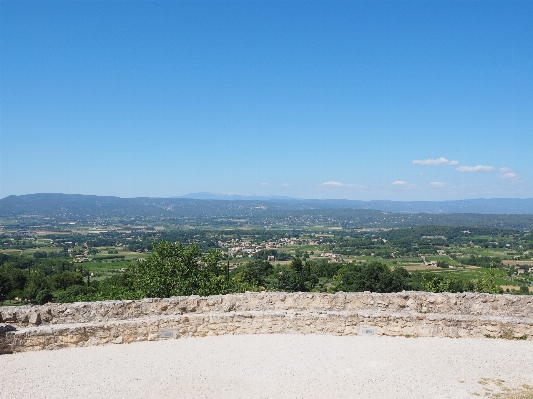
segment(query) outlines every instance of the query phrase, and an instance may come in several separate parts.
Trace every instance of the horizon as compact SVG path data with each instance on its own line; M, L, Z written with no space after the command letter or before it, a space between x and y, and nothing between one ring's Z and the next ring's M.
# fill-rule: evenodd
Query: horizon
M444 200L403 200L381 199L371 199L367 200L359 199L335 198L304 198L283 196L267 195L263 196L259 195L231 194L204 192L188 193L183 195L163 197L157 196L146 196L126 197L115 195L105 195L91 194L51 192L42 192L38 193L21 194L17 195L13 194L4 197L0 197L0 200L13 196L17 197L37 195L62 195L85 196L107 197L125 199L140 199L144 198L165 199L184 199L207 200L219 200L265 200L294 201L341 201L382 202L458 202L462 201L495 200L533 200L533 197L496 197L486 198L482 197L474 198L460 198ZM213 198L200 198L206 195ZM230 197L245 197L234 199Z
M277 196L303 199L381 201L456 201L460 198L533 198L533 139L533 60L531 27L533 1L495 2L347 2L341 1L279 2L213 1L197 2L22 2L0 1L0 90L0 198L42 192L108 196L163 198L204 192L256 196Z

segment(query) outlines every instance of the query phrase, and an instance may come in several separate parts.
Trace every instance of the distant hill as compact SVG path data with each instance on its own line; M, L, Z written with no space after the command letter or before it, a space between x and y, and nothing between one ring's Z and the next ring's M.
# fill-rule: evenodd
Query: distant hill
M305 207L311 205L320 208L365 209L371 209L391 212L412 213L472 213L495 214L533 214L533 198L527 199L502 198L492 199L476 199L441 201L402 201L380 200L367 201L357 200L338 200L332 199L328 200L302 199L289 197L271 196L250 196L230 194L216 194L204 192L200 192L172 198L206 199L213 200L242 200L265 201L289 201L293 203L298 203Z
M190 194L182 197L166 198L125 198L106 196L49 193L51 194L33 194L17 196L10 196L0 199L0 213L1 217L31 214L111 216L144 215L149 216L210 216L240 214L256 209L283 210L292 211L345 209L376 210L387 212L413 214L419 213L438 214L533 214L533 199L479 199L448 201L392 201L380 200L372 201L350 200L326 200L300 199L285 197L252 197L232 195L220 195L205 193ZM193 198L198 195L205 198Z
M235 194L218 194L206 192L200 192L196 193L192 193L181 196L170 197L173 198L182 198L195 199L218 200L256 200L260 201L281 200L285 201L286 200L292 201L295 200L301 200L295 198L284 196L251 196Z
M388 201L384 200L368 201L326 200L328 202L339 205L349 203L351 207L359 209L376 209L389 212L412 213L433 213L437 214L446 213L469 213L492 214L533 214L533 198L529 199L476 199L441 201Z
M484 199L457 201L416 201L412 202L390 201L313 200L299 199L205 199L183 198L123 198L107 196L68 194L30 194L32 195L11 196L0 199L0 219L24 221L31 224L31 220L79 221L89 223L100 223L102 219L119 218L124 222L133 219L160 223L165 220L198 225L223 225L236 220L245 220L249 224L257 226L286 226L339 225L347 228L360 227L404 227L426 225L459 226L487 226L525 230L533 230L533 199Z

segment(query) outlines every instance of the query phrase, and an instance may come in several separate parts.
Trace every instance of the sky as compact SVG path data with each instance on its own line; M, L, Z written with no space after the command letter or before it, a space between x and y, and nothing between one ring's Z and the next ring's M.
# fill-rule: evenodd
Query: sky
M0 197L45 192L141 197L172 197L196 192L371 200L448 200L478 198L533 198L533 1L14 1L0 1Z

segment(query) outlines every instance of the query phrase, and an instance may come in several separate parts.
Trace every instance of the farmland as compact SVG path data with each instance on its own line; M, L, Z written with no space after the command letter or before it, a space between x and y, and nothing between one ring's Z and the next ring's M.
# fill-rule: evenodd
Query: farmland
M225 268L234 285L233 290L302 290L330 292L357 288L345 285L347 276L355 270L366 270L363 265L383 265L390 270L405 270L403 288L440 291L485 290L479 283L490 281L492 287L501 287L500 292L528 293L533 287L533 236L530 229L532 215L440 214L398 214L367 209L325 208L304 209L309 203L255 203L251 201L196 201L168 203L175 211L159 214L132 208L129 213L88 204L86 209L77 203L45 208L34 207L39 212L25 213L21 210L0 213L0 253L3 270L10 270L4 278L3 299L14 305L23 298L36 298L37 292L41 292L41 299L66 298L65 289L75 290L77 294L68 298L89 298L111 281L114 288L102 298L114 298L116 286L122 287L125 274L141 262L152 259L154 246L164 242L177 243L186 247L193 245L203 254L214 253L219 266ZM292 274L295 267L307 269L305 284ZM39 275L40 281L29 295L27 282ZM252 269L262 276L249 277ZM282 275L296 278L288 282Z

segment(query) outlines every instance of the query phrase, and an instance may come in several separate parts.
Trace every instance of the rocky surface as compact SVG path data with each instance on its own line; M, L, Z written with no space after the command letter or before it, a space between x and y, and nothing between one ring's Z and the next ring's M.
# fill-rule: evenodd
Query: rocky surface
M297 333L302 334L407 336L420 337L484 337L533 340L533 296L519 296L464 293L460 294L411 292L389 294L369 293L339 293L333 294L311 293L250 293L203 297L196 296L132 301L110 301L68 304L49 304L41 306L0 307L0 353L6 353L59 348L187 337L216 335Z

